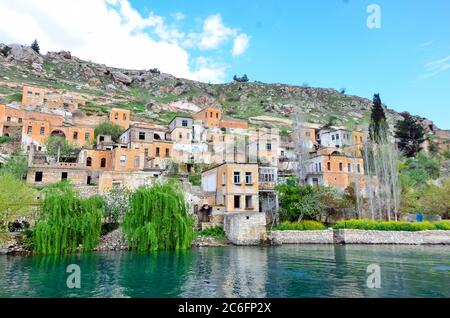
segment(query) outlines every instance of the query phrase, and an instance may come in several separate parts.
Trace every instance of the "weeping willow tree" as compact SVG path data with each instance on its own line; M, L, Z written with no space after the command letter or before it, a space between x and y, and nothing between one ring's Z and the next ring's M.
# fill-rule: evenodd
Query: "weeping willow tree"
M102 199L98 197L94 197L86 199L81 198L66 184L61 184L45 190L43 194L43 201L40 208L40 221L35 225L34 240L35 247L34 250L35 254L54 255L67 254L77 252L79 247L84 252L93 250L98 244L100 239L103 211L103 203Z
M188 205L181 190L177 189L174 184L166 183L138 189L130 198L129 210L124 218L123 227L124 233L131 249L142 252L164 250L180 250L190 248L194 235L193 219L188 212Z

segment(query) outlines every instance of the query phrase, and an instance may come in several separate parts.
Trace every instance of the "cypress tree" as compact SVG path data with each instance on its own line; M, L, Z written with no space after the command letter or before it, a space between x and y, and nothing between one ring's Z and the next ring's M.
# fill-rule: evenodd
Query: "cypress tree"
M371 139L378 143L382 136L387 130L387 126L386 117L384 109L382 105L381 99L379 94L374 94L373 101L373 105L371 115L371 121L369 129L369 132Z
M40 47L37 41L38 40L34 40L32 44L31 43L31 47L36 53L40 54Z
M423 128L420 123L407 112L402 113L403 119L397 122L395 127L396 129L395 136L398 140L398 144L399 150L403 152L407 157L413 157L422 150L421 146L425 139L425 133Z

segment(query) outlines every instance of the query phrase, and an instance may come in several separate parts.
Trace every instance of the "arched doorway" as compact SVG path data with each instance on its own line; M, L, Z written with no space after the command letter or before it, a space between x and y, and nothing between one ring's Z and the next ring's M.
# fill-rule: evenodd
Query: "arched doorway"
M65 139L66 137L63 131L59 130L55 130L51 132L51 137L60 137Z

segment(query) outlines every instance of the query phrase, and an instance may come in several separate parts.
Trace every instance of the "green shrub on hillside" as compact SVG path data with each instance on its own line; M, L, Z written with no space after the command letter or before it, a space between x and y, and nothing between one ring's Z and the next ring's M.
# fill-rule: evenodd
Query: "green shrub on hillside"
M413 231L436 230L450 230L450 221L428 222L419 222L415 223L409 222L382 221L365 220L348 220L344 221L341 221L335 224L333 228L336 229L353 229L368 230L391 231Z
M283 222L279 225L273 228L273 230L285 231L289 230L296 231L317 230L324 230L328 228L323 224L319 222L315 221L307 220L303 220L305 221L297 222Z

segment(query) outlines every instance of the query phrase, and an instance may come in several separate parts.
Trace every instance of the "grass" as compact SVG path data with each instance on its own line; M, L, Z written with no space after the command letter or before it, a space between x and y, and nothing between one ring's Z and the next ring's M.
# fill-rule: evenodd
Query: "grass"
M353 229L368 230L391 231L413 231L436 230L450 230L450 221L426 222L419 222L415 223L409 222L382 221L365 220L349 220L345 221L341 221L335 224L333 228L336 229Z
M326 230L327 228L325 225L320 222L308 220L303 220L305 221L297 222L283 222L279 225L273 228L272 230L277 231L297 231L318 230Z
M10 95L4 97L8 100L16 102L21 102L22 100L22 93L17 93Z
M225 231L220 227L212 227L198 232L198 236L207 237L213 237L219 239L224 239L226 238Z

